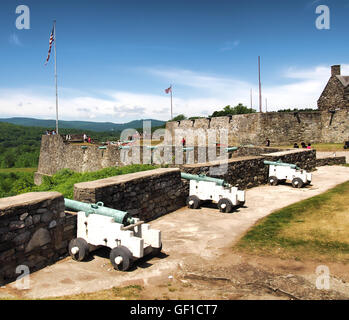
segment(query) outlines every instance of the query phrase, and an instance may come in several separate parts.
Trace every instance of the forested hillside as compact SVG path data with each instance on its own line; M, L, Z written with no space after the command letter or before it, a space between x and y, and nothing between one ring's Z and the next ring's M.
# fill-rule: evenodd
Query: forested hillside
M85 121L71 121L59 120L59 127L63 129L69 129L88 130L98 132L109 132L110 135L116 132L120 132L125 129L132 128L136 129L139 128L143 128L143 120L136 120L126 123L99 122ZM0 118L0 122L4 122L22 126L39 127L55 127L55 120L45 120L41 119L29 118L13 117L15 118ZM151 127L160 127L165 125L165 121L156 120L152 119L146 119L151 121Z
M22 168L37 167L40 152L41 136L46 133L46 129L51 130L55 127L39 127L19 126L4 122L0 122L0 168ZM98 132L89 130L73 129L65 129L63 128L59 130L59 134L81 134L85 133L92 138L95 142L114 141L119 140L121 131L107 132ZM157 129L161 127L152 127L152 132ZM141 129L137 129L139 133L142 133L142 127Z
M0 122L0 168L16 168L35 167L38 165L38 161L40 150L41 136L45 134L46 128L19 126L7 123ZM105 132L83 131L89 136L98 141L103 141L117 139L119 135L118 131L112 136L110 132ZM82 134L81 129L61 129L59 133L64 134L68 133L72 134ZM48 129L54 129L52 128L47 128Z
M23 127L5 123L0 123L0 168L23 167L33 167L37 166L40 148L41 136L44 132L44 128L28 127Z

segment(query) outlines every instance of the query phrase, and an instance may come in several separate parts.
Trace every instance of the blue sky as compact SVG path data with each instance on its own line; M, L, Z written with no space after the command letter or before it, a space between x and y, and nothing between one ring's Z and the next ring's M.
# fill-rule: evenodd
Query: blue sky
M163 90L173 83L174 114L183 113L188 116L204 116L229 104L234 105L240 102L250 106L250 89L253 89L253 106L258 109L258 79L257 58L261 56L263 108L267 97L269 110L292 107L316 107L316 102L330 74L330 65L341 64L343 73L349 73L347 34L348 29L349 1L345 0L321 1L317 0L271 1L247 0L243 1L209 0L164 1L152 0L87 0L81 1L1 0L0 5L0 38L1 44L0 75L0 117L21 116L53 119L55 115L54 62L52 54L48 65L44 66L48 48L48 42L53 20L57 19L57 57L60 119L123 122L135 119L150 118L168 120L170 116L170 100ZM316 15L315 10L318 5L328 5L330 12L330 30L318 30L315 26ZM19 4L27 5L30 10L30 30L18 30L14 24L18 15L14 12Z

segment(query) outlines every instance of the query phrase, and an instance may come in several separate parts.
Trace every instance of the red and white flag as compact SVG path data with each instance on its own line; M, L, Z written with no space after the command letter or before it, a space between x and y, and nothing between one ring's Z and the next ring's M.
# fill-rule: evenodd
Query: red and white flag
M172 86L168 87L170 88L165 89L165 91L168 95L169 92L172 92Z
M52 44L54 40L54 32L55 34L54 25L50 36L49 42L49 46L48 55L46 60L45 65L48 63L50 56L51 52Z

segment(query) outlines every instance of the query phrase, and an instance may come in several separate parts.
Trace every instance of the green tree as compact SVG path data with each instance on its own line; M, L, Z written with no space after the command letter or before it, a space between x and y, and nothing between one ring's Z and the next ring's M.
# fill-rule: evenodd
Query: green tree
M184 114L180 114L178 115L171 120L169 121L175 121L186 120L187 118Z
M244 114L255 113L256 111L256 110L249 108L241 103L239 103L239 104L232 108L230 105L225 106L223 109L223 110L218 111L214 111L210 117L216 117L223 116L240 114Z

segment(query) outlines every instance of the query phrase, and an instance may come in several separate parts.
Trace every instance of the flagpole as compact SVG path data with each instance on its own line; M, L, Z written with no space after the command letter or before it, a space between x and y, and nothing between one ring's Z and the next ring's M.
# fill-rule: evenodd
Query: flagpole
M262 102L261 87L260 71L260 56L258 56L258 67L259 83L259 110L261 114L262 111Z
M173 118L173 113L172 100L172 83L171 85L171 121Z
M56 20L54 20L54 44L55 62L55 79L56 97L56 134L60 133L58 131L58 95L57 78L57 67L56 50Z

